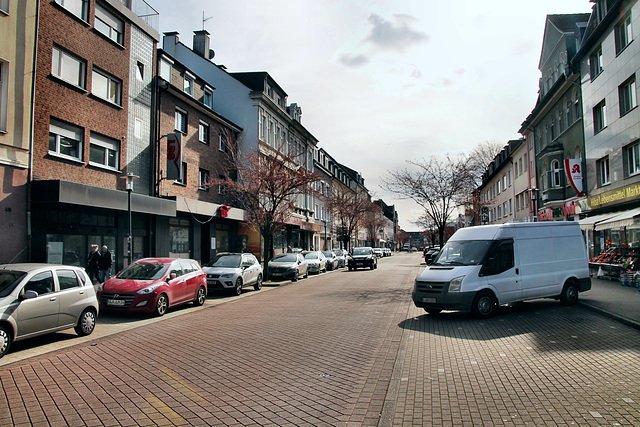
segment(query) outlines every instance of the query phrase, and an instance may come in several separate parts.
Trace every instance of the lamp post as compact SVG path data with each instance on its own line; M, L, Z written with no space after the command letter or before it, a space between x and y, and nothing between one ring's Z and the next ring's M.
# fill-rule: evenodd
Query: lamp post
M324 221L323 219L324 227L324 250L326 251L330 249L327 249L327 223L326 218Z
M120 178L126 179L126 188L128 199L128 226L127 249L127 265L131 264L132 260L132 219L131 200L131 196L133 189L133 180L140 177L129 172L124 176Z

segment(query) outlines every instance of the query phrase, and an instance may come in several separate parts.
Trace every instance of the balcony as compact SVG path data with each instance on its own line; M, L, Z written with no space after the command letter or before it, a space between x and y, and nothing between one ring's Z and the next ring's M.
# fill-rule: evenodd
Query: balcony
M159 13L144 0L120 0L120 2L128 8L141 19L154 29L155 31L159 32Z

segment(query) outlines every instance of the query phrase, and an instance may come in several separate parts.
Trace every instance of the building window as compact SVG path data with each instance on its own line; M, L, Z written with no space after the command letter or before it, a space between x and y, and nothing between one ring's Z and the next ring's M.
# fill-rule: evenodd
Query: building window
M221 195L226 195L226 186L223 184L219 184L218 187L218 194ZM220 182L221 181L225 181L226 179L224 175L219 175Z
M557 188L561 186L560 179L561 181L561 175L560 162L557 160L553 160L551 163L551 175L550 186L553 188Z
M621 117L625 115L630 111L637 106L636 91L636 86L635 75L634 75L619 87L619 97L620 115Z
M513 202L511 198L510 198L508 202L509 204L509 215L512 215L513 213Z
M596 51L593 52L589 57L589 61L591 80L593 80L603 71L602 54L602 48L603 47L599 46Z
M227 144L225 136L223 132L221 130L219 133L219 151L226 152L227 152Z
M556 110L557 122L558 128L558 132L559 134L563 132L564 131L563 124L563 115L561 110L560 107L557 107Z
M572 120L575 121L579 119L582 115L579 99L579 97L577 89L574 89L572 95L573 112L573 116Z
M124 40L123 36L124 32L124 22L116 17L114 15L98 4L95 5L95 19L94 26L96 30L115 42L122 45Z
M174 182L178 184L185 185L187 184L187 164L186 162L182 162L180 174L179 178L174 181Z
M208 145L209 143L209 136L210 128L208 124L206 122L200 121L199 124L199 141L203 143Z
M205 87L203 98L203 104L208 107L212 109L213 109L213 91L210 87Z
M610 184L610 176L609 161L609 157L607 156L596 162L597 171L598 177L598 186L602 186Z
M50 122L49 143L49 153L59 155L70 158L74 160L82 160L83 129L79 127L62 122L52 118Z
M606 105L604 100L603 100L593 108L594 132L596 134L603 130L606 126L606 116L605 107Z
M187 134L187 113L184 111L177 108L176 107L175 116L175 130L176 130L184 134Z
M118 140L109 138L92 132L90 138L90 149L89 158L90 164L105 166L111 169L118 170L119 166L119 159L120 145Z
M199 189L201 190L208 191L209 175L209 171L204 169L199 169Z
M85 87L85 78L86 62L54 46L53 48L52 61L52 74L57 77L67 82L84 89Z
M640 173L640 143L636 141L636 142L624 147L623 152L624 150L625 174L627 177Z
M57 4L63 7L71 13L76 16L85 21L88 21L88 0L55 0ZM7 7L6 11L8 12L8 0L6 2ZM4 2L0 2L1 5Z
M9 82L8 84L9 64L1 60L0 61L0 131L7 131L7 120L8 92Z
M0 11L1 11L8 15L9 13L9 5L10 1L8 0L0 0Z
M117 105L121 105L121 94L122 84L120 80L101 71L94 69L92 75L92 94Z
M615 27L615 39L616 55L620 54L625 47L631 42L632 38L632 34L631 17L628 13Z
M183 91L191 96L193 96L194 90L194 85L195 77L190 74L186 71L184 75L183 86Z
M140 139L142 138L143 130L143 123L141 119L137 118L135 118L134 123L134 137Z
M140 62L137 62L136 71L136 76L137 80L143 82L144 80L144 64Z
M170 83L171 82L171 78L173 61L172 61L165 57L162 57L160 63L160 77L164 80Z

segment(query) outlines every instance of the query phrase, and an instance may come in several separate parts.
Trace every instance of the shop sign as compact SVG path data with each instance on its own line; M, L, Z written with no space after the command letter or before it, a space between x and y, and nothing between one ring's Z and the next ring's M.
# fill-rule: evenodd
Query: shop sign
M538 220L541 221L552 221L554 218L554 213L553 209L549 208L545 208L538 211Z
M288 216L284 219L284 223L292 225L302 226L302 219Z
M566 217L571 216L582 213L582 207L580 203L581 202L575 201L565 203L562 207L562 215Z
M565 159L565 172L569 181L574 189L578 194L578 196L584 196L583 190L582 163L582 159Z
M167 163L166 165L167 169L166 173L169 180L177 180L181 178L182 174L181 172L182 166L181 133L172 133L167 135Z
M628 186L606 192L590 197L587 201L589 206L593 209L630 201L640 199L640 183L636 183Z
M225 218L228 217L228 212L231 208L225 205L221 205L218 209L218 216L221 217Z
M322 226L309 222L303 221L305 222L301 222L301 229L309 231L322 231Z

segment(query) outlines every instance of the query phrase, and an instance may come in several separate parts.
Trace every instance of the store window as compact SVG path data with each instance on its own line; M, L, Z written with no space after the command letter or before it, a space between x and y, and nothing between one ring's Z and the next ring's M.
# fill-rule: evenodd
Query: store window
M190 224L188 220L176 219L171 219L170 222L169 232L170 256L175 257L190 258L190 245L189 234Z

